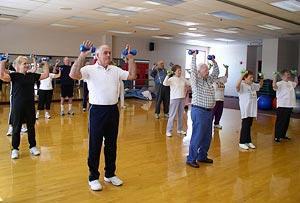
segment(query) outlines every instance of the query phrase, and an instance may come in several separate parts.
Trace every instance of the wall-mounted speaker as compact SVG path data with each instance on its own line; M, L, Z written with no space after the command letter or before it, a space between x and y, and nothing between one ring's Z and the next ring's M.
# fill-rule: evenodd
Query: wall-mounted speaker
M154 42L150 42L149 45L149 51L154 51L155 49L155 43Z

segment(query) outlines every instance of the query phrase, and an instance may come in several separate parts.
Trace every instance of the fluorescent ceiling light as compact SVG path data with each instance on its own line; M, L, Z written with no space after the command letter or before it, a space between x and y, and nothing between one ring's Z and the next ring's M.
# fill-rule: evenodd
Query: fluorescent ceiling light
M214 40L218 41L227 42L231 42L235 41L235 40L223 38L215 38Z
M115 8L103 6L98 8L97 8L94 10L106 13L110 13L117 14L125 16L132 15L136 14L137 12L125 10Z
M0 21L10 21L14 19L11 18L1 17L0 15Z
M240 20L244 18L245 17L243 17L239 15L234 14L229 12L223 11L216 11L218 12L213 12L209 14L219 18L230 20Z
M205 35L197 33L185 32L184 33L180 33L178 34L192 37L201 37L205 36Z
M166 40L173 39L173 37L163 36L158 35L154 36L151 37L155 38L162 39L168 39Z
M114 13L106 13L107 16L120 16L120 14Z
M59 9L63 10L72 10L72 8L68 7L63 7Z
M152 1L145 1L144 3L150 4L153 5L158 5L156 6L161 5L160 3Z
M105 20L92 18L80 16L72 16L66 19L72 20L79 21L95 22L99 23L100 22L105 22L103 21Z
M139 7L130 6L120 9L123 10L137 12L141 11L146 9L147 8Z
M49 25L59 27L71 28L74 28L79 27L74 25L61 24L57 23L54 23Z
M151 2L155 2L169 6L172 6L180 4L186 2L183 0L151 0Z
M198 28L191 27L187 29L191 31L196 31L197 29Z
M187 26L187 27L200 25L200 23L198 23L186 21L179 20L175 19L170 19L172 20L168 20L164 22L180 25Z
M29 12L29 10L16 8L6 7L0 6L0 12L1 14L10 15L20 16L25 14Z
M237 31L224 29L215 29L212 31L219 32L228 34L232 34L239 33Z
M264 24L266 25L257 25L258 27L270 30L276 30L283 29L283 28L269 24Z
M285 0L287 1L282 1L270 3L270 4L274 6L288 11L295 12L300 11L300 1L298 0Z
M4 21L8 21L17 19L17 16L9 15L0 14L0 20Z
M132 34L132 32L121 31L113 30L108 30L108 32L120 34Z
M160 28L156 27L148 26L138 25L134 27L136 28L145 30L156 31L160 30Z
M46 3L50 0L29 0L35 2L37 2Z

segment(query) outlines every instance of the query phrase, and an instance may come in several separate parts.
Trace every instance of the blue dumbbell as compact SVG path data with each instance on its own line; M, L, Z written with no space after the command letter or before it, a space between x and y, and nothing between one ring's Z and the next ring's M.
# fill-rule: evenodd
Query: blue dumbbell
M208 55L207 58L208 60L212 60L215 59L215 55Z
M92 46L94 47L89 48L85 47L82 43L80 46L80 50L81 52L85 52L90 50L92 52L90 53L95 53L96 51L96 47Z
M129 55L130 54L135 56L137 54L137 50L135 49L130 50L130 51ZM123 49L122 51L122 55L125 56L127 56L128 55L128 49Z
M9 56L4 54L3 54L1 55L0 56L0 61L4 61L8 60Z
M198 54L200 52L197 50L188 50L188 54L191 55L195 54L194 53Z

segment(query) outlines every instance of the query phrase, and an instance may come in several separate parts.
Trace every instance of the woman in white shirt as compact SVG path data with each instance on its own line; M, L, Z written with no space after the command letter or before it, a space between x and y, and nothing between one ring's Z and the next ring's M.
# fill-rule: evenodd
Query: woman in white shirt
M177 133L185 135L186 133L183 129L183 118L185 94L185 89L189 84L189 83L185 78L181 77L182 69L181 71L181 66L177 65L172 66L172 72L175 74L171 78L171 74L168 74L165 78L163 84L165 86L170 86L170 100L169 115L166 133L167 136L170 137L172 136L173 123L177 113L178 113L177 124Z
M224 97L225 83L227 82L228 74L228 66L225 66L226 70L225 76L221 77L218 78L213 84L213 85L215 92L215 97L216 103L213 109L214 128L221 129L222 129L222 127L219 123L223 112L224 102Z
M285 139L289 140L290 139L286 134L288 129L290 118L292 111L293 107L296 107L296 103L295 90L294 90L298 83L298 79L296 75L294 81L290 81L291 79L291 75L289 70L285 70L281 71L281 77L282 81L276 82L276 75L274 75L273 82L273 88L276 92L277 104L276 114L275 131L275 141L280 143L281 139Z
M40 81L40 86L38 92L39 98L38 105L38 109L36 115L36 119L40 118L39 117L39 111L42 110L46 109L45 113L45 117L46 119L50 119L51 117L50 112L49 114L52 99L53 91L52 81L55 77L56 78L60 77L61 73L61 71L60 69L58 74L50 73L48 78L41 80Z
M237 91L239 96L239 103L241 115L242 123L240 134L240 138L239 147L243 149L248 150L249 148L254 149L256 148L254 144L252 143L251 138L251 128L253 121L253 117L254 119L257 115L257 96L256 92L261 88L263 84L263 80L261 79L259 83L260 84L254 83L253 82L253 78L254 80L253 73L250 71L246 71L246 73L242 75L242 76L238 82L236 88Z

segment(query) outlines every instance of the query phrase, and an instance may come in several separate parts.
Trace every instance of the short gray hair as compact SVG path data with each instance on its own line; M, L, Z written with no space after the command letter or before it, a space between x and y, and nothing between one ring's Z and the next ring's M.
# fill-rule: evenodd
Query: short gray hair
M203 63L200 63L197 67L197 71L198 71L204 68L208 68L207 64Z

